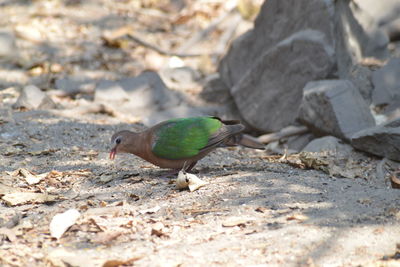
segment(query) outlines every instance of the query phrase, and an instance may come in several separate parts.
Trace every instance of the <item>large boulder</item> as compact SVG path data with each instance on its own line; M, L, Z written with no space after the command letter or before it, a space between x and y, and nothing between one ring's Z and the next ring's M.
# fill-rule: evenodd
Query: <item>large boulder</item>
M339 77L352 81L369 104L372 88L370 81L371 72L359 64L363 57L376 57L382 59L386 58L388 54L387 46L388 40L387 36L377 28L375 21L362 11L356 4L349 0L269 0L264 3L252 29L234 41L227 54L220 62L219 71L222 80L228 87L243 118L255 129L266 132L275 131L292 123L296 116L296 111L300 105L302 89L306 83L313 80Z
M293 123L295 119L301 100L303 87L309 80L321 79L325 78L332 70L334 64L333 55L333 49L325 41L324 36L317 31L305 30L307 31L298 32L283 41L270 50L259 56L259 58L246 73L241 80L234 85L231 89L231 93L243 118L254 128L260 131L267 132L277 131L284 127Z
M345 140L349 141L352 136L357 132L364 129L375 126L375 121L367 105L359 92L350 81L342 80L327 80L321 81L309 82L304 89L303 100L299 112L299 120L310 128L316 135L332 135Z
M278 0L269 0L265 1L255 22L253 30L249 31L234 41L231 46L227 54L222 60L219 66L219 72L222 79L228 87L232 87L253 67L254 63L260 61L260 56L264 54L283 40L298 32L306 30L310 30L319 31L328 44L333 47L334 39L334 29L332 24L330 11L333 7L332 1L314 0L288 0L284 1Z
M400 119L388 122L388 123L371 128L363 130L353 135L351 140L351 144L356 148L363 151L379 156L388 158L396 161L400 161Z
M400 58L392 58L384 67L380 69L373 72L373 79L372 79L374 87L372 97L372 102L375 106L379 106L383 108L385 112L390 112L400 107Z

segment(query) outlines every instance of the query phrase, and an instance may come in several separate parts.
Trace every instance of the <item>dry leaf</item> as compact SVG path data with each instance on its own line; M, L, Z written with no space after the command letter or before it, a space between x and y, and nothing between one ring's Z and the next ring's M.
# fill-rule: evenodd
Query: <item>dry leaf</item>
M129 266L133 265L134 262L142 258L142 256L138 256L127 260L109 260L105 262L102 266L103 267L116 267L125 266Z
M16 192L14 193L7 194L2 197L2 198L6 203L9 206L13 206L20 205L28 203L43 203L55 201L58 197L54 195L45 194L43 193L23 192Z
M39 175L35 175L33 174L29 171L23 168L20 168L18 171L18 173L24 177L26 182L30 185L33 185L39 183L42 179L46 177L48 173L44 173Z
M308 217L302 214L294 214L289 216L285 219L289 221L292 220L298 220L296 221L302 222L308 220Z
M189 190L192 192L209 183L198 178L196 175L184 172L185 171L180 171L178 175L178 177L176 181L176 185L177 189L184 189L189 187Z
M78 210L74 209L70 209L63 213L57 214L53 217L51 222L50 225L50 232L51 236L57 238L57 239L61 238L61 237L69 227L73 225L80 216L80 214Z
M161 209L161 207L159 206L155 206L155 207L147 209L141 210L140 209L139 213L144 214L150 214L155 213Z
M0 236L3 235L7 237L7 238L10 242L14 242L17 238L15 232L11 229L3 227L1 228L0 229Z
M391 176L390 174L390 177L392 188L399 189L400 189L400 178L399 180L400 171L398 171L394 172Z

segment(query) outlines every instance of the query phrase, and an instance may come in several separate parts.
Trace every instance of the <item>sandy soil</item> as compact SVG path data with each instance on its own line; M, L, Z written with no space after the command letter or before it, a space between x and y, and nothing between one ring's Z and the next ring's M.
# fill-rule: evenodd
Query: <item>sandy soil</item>
M3 225L15 218L17 225L12 228L16 236L11 243L5 236L1 242L0 258L3 266L42 266L46 264L60 266L100 266L108 261L119 261L140 266L256 266L260 265L353 266L375 264L385 256L394 255L400 235L399 193L383 181L333 178L321 172L295 168L285 164L271 162L265 158L265 153L242 148L218 150L200 162L197 175L210 183L194 192L179 191L165 172L131 155L118 155L115 161L108 160L109 138L116 129L136 129L142 126L118 124L104 115L83 116L79 119L60 116L51 111L12 112L6 108L1 113L8 113L7 122L0 125L1 139L1 183L22 191L43 192L57 196L57 200L49 203L8 206L3 200L0 210ZM81 216L59 241L49 236L49 222L54 215L72 208L79 209ZM10 173L21 167L37 174L52 172L36 185L28 185L21 175Z

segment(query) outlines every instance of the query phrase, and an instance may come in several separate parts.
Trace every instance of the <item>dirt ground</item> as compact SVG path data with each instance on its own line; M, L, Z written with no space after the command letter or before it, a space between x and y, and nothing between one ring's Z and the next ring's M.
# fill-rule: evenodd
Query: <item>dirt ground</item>
M2 186L9 186L1 191L41 192L56 196L56 200L46 203L9 206L3 200L0 210L2 225L14 222L12 242L4 235L1 241L0 258L3 266L100 266L110 260L113 267L119 264L146 266L259 266L267 265L304 266L384 266L395 261L379 261L394 255L400 235L400 194L383 181L333 178L319 171L298 169L289 165L266 160L265 153L242 148L217 150L199 163L197 176L210 183L194 192L177 190L165 172L133 156L119 154L114 162L108 159L109 139L115 130L141 128L118 123L104 115L92 115L70 118L57 115L50 111L11 112L6 106L1 111L10 115L1 126L0 158L2 163L0 169ZM76 223L58 240L50 237L49 224L52 216L72 208L79 210L81 215ZM12 172L24 168L35 174L51 172L36 185L28 185L23 176Z
M130 25L143 36L168 50L183 44L193 33L205 27L225 12L221 1L196 1L183 12L150 6L158 1L146 1L146 8L139 9L133 5L134 1L31 1L0 1L0 25L16 29L19 55L14 62L1 66L0 75L0 155L0 266L295 266L400 266L400 221L400 193L381 175L368 175L368 179L349 179L332 177L320 171L305 169L270 156L266 152L240 148L217 150L196 165L197 176L210 183L196 191L177 190L173 178L167 177L165 170L161 170L131 155L118 155L115 161L109 160L110 138L115 131L124 129L137 130L142 129L141 118L135 123L100 111L77 113L75 108L93 100L93 95L87 94L63 96L54 93L54 80L58 77L79 75L92 79L112 79L135 75L147 68L158 70L156 62L169 62L167 58L136 44L122 42L113 47L101 38L104 31ZM48 92L56 103L56 109L20 110L12 108L22 87L27 84L34 84ZM54 215L74 208L81 213L76 222L58 239L51 237L49 225ZM201 71L204 76L214 73L216 62L202 58L188 59L185 63ZM197 51L204 51L216 45L222 30L213 34ZM200 87L181 90L194 99L199 92ZM370 158L373 173L381 160Z

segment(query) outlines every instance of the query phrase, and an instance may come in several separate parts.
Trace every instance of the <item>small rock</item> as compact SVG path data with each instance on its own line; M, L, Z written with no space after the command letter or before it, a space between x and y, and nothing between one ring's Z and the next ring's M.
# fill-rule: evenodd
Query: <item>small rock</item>
M241 115L253 128L263 132L273 132L278 130L293 123L296 117L297 111L301 102L302 89L306 83L312 80L326 78L331 71L334 65L333 48L325 42L325 36L320 32L309 30L296 33L284 40L275 47L264 54L259 56L258 60L254 62L253 66L244 74L242 79L231 88L231 93L237 105ZM290 72L290 79L287 78Z
M333 136L326 136L319 138L315 139L308 144L308 145L304 147L302 151L305 152L323 152L328 151L336 153L334 154L349 155L353 149L351 146L345 143L340 139L337 138Z
M128 112L133 116L139 116L147 117L150 113L176 106L180 100L175 93L167 88L157 73L149 71L146 71L139 75L139 76L127 78L115 81L110 81L106 80L99 83L96 88L95 93L95 102L103 103L107 105L112 105L118 112Z
M375 122L368 106L363 99L360 93L350 81L342 80L326 80L324 81L309 82L304 89L303 98L299 113L299 120L305 124L317 135L326 134L349 140L353 134L363 129L375 126Z
M372 96L372 101L374 105L384 107L384 112L389 112L395 109L400 107L400 58L392 58L384 67L380 69L373 72L372 80L373 82L374 88Z
M56 105L48 95L44 92L43 92L37 87L33 85L29 85L24 87L19 97L16 102L13 106L13 108L18 109L18 108L33 109L51 109L56 107Z
M354 147L358 149L378 156L385 157L392 160L400 161L400 119L388 122L388 123L371 128L363 130L354 134L351 139L351 143Z

